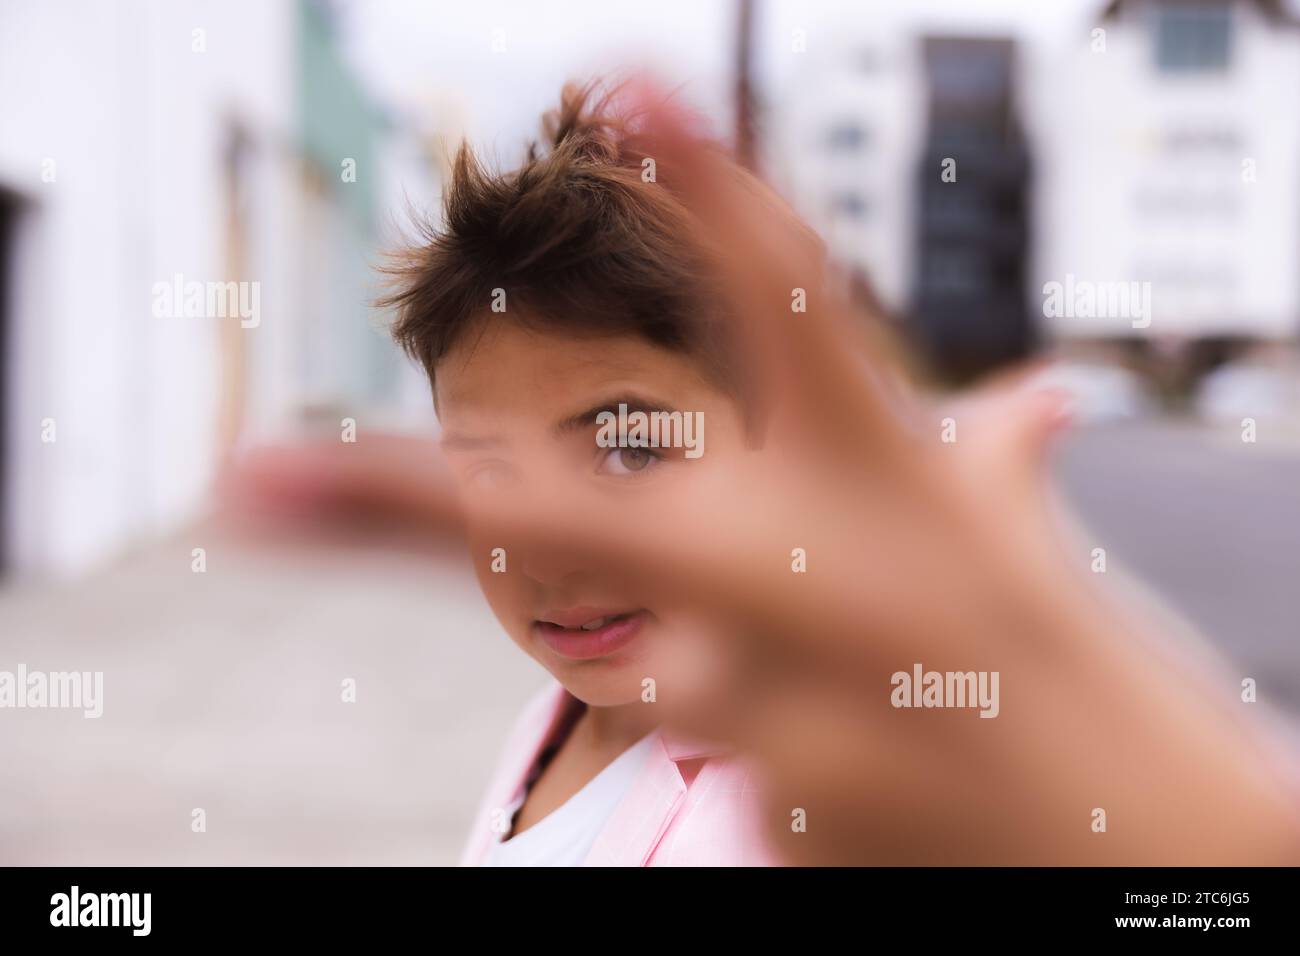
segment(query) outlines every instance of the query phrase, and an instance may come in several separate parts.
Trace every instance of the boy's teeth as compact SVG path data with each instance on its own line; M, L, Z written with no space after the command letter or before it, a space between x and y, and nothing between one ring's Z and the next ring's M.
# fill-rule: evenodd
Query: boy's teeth
M589 631L597 629L605 624L610 619L607 617L600 617L581 626L581 630Z

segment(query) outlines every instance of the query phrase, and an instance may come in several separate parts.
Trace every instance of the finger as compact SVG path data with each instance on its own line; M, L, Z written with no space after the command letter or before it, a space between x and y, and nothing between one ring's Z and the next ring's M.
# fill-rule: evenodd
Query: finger
M773 389L780 413L804 431L843 438L869 428L882 442L896 438L899 431L875 368L862 361L867 344L856 323L863 321L828 286L821 242L782 200L693 133L688 116L645 84L638 91L647 125L643 145L700 223L701 242L718 264L733 329L750 361L758 370L764 386ZM887 362L883 355L874 355L877 365Z
M877 574L863 561L834 561L829 548L812 550L826 556L817 576L791 574L789 534L772 513L770 488L737 488L726 502L647 498L632 504L623 499L594 497L560 480L533 479L487 507L473 505L475 542L487 542L484 554L471 554L472 561L490 561L490 549L500 544L543 555L555 567L599 567L610 583L626 582L662 605L698 608L747 635L750 653L762 654L764 633L802 634L806 646L832 646L844 627L869 628L874 607L884 610L892 583L886 568ZM453 486L434 442L395 436L370 436L361 444L344 446L331 442L261 449L244 458L226 477L227 501L258 521L267 515L315 525L361 526L388 537L402 530L442 540L463 539L466 503ZM827 529L801 528L812 538L830 539L835 521L823 516ZM874 653L875 645L850 641L855 653Z
M463 532L463 519L455 488L435 442L427 439L381 434L352 445L333 441L261 447L234 463L220 479L219 492L230 507L245 514L279 516L294 519L392 522L442 538L459 538Z
M1040 467L1053 440L1065 431L1073 421L1074 394L1066 388L1036 384L1034 370L1016 370L1009 376L964 396L946 409L945 417L951 417L957 426L958 447L975 450L983 458L1034 470Z
M291 521L358 523L410 528L441 539L463 537L466 508L433 441L392 435L374 435L355 445L323 442L263 447L249 453L229 469L221 481L222 496L231 510L259 519L279 516ZM681 591L694 580L703 594L711 594L722 580L739 589L741 573L733 573L732 548L745 547L731 534L709 535L700 520L649 502L638 535L628 535L631 508L624 502L590 497L561 482L533 479L492 504L474 506L476 537L482 540L514 541L546 554L547 562L600 567L612 575L643 576L648 585ZM718 549L704 555L700 539L709 539ZM720 574L708 572L711 561ZM718 514L718 527L728 516Z

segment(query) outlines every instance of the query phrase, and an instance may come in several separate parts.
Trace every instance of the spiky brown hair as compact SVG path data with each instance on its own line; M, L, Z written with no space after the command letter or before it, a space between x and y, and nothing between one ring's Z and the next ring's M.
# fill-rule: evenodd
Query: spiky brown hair
M636 335L654 344L700 358L703 370L723 386L737 386L734 358L725 346L723 307L695 229L693 217L658 169L654 181L643 178L645 153L637 147L636 118L617 112L619 90L601 93L595 85L566 85L558 108L543 117L544 146L533 144L520 168L499 175L487 171L465 144L458 149L444 196L442 223L425 229L419 243L397 254L387 272L392 286L379 305L395 308L394 339L434 377L437 364L478 322L506 317L531 326L598 335ZM490 311L494 289L505 289L509 311L499 317Z

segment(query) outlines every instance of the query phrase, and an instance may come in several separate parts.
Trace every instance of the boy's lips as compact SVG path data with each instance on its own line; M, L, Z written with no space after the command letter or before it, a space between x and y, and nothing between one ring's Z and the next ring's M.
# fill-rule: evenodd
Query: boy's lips
M560 612L550 612L543 618L533 622L533 631L546 645L560 655L577 660L600 658L612 653L631 642L640 631L648 614L645 610L627 611L615 611L592 608L576 608Z

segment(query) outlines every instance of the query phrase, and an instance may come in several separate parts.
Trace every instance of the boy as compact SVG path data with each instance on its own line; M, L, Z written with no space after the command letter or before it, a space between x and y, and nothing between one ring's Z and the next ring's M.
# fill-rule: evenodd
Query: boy
M673 634L673 607L658 606L601 572L553 553L531 553L486 530L494 501L529 499L538 486L561 481L644 514L695 500L723 497L749 452L741 410L742 383L719 330L704 254L691 240L691 216L669 188L655 180L626 125L608 114L609 98L592 103L591 89L568 88L544 124L551 146L508 175L489 175L461 148L445 200L445 226L393 270L397 288L384 302L398 308L395 338L430 375L446 453L469 516L469 540L484 594L510 637L558 681L525 711L509 741L462 862L508 865L625 864L754 864L767 861L754 820L755 790L745 769L712 748L660 734L654 701L656 647Z
M1066 531L1044 467L1045 448L1062 423L1062 396L1025 388L997 389L962 411L962 441L940 441L931 410L882 385L890 363L862 348L857 315L818 285L821 261L753 181L691 135L680 112L647 103L647 151L670 170L725 272L721 296L710 294L688 219L667 190L635 192L631 142L571 108L560 112L554 162L531 160L515 178L487 180L461 163L447 233L416 254L403 274L401 337L427 366L466 493L459 502L445 484L441 456L424 439L371 436L362 457L334 442L263 450L234 472L232 490L261 520L277 516L459 538L468 523L489 598L514 638L566 685L525 713L466 852L467 862L750 862L749 777L712 751L659 735L644 716L656 689L672 724L730 741L761 771L771 849L785 862L859 864L1295 864L1300 843L1293 750L1239 705L1231 672L1217 669L1164 617L1099 583L1078 560L1084 542ZM899 709L890 677L923 661L998 672L1007 695L994 721L963 708ZM708 411L708 454L696 459L654 445L601 443L611 404ZM735 343L716 333L709 306L729 301ZM793 319L790 292L812 286L813 306ZM741 408L746 425L761 418L762 449L741 440ZM740 354L763 388L747 387L726 355ZM1107 834L1092 827L1098 807L1120 825ZM682 655L705 651L706 667L681 667ZM512 289L504 315L482 306ZM573 439L594 418L590 443Z

